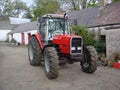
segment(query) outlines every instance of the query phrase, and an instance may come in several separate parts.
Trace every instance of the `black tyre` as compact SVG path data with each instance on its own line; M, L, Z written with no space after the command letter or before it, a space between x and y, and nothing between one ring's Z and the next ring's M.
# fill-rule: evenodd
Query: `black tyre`
M83 71L87 73L92 73L96 71L97 69L97 62L98 60L97 53L94 47L89 45L90 46L84 46L84 50L83 48L84 52L84 59L85 60L81 61L81 66Z
M39 44L37 40L33 35L30 39L30 41L28 47L28 51L29 61L31 65L36 66L40 65L41 63L41 57L42 55L41 50Z
M57 78L58 74L58 57L56 49L53 47L46 47L44 53L44 63L46 76L50 79L54 79Z

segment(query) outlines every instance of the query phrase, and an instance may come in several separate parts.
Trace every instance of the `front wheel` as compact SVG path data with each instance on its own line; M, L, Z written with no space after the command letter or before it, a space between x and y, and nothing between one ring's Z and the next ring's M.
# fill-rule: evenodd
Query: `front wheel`
M41 58L42 54L41 49L37 40L33 35L30 39L30 41L28 47L28 51L29 61L32 66L37 66L41 64Z
M44 53L44 63L46 76L50 79L54 79L57 78L58 74L58 57L56 49L53 47L46 47Z
M97 62L98 60L97 53L94 47L89 45L90 46L84 46L84 50L83 48L84 52L84 60L81 61L81 66L83 71L87 73L92 73L96 71L97 69Z

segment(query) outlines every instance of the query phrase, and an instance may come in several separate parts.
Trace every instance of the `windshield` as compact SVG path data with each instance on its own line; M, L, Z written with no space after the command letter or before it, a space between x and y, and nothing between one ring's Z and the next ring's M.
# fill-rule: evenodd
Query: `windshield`
M63 33L68 34L70 33L69 29L69 25L67 21L68 20L64 21L64 19L48 19L48 31L50 35L50 37L51 37L56 34L65 34ZM64 23L65 23L65 24L64 25ZM64 30L65 30L65 31L64 32Z

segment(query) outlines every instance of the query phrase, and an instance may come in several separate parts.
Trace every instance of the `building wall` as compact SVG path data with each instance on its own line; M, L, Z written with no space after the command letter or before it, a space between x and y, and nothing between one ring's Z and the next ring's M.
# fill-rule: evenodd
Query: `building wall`
M106 33L106 43L107 53L107 57L110 58L113 54L118 53L120 53L120 29L109 29L111 30L107 30Z
M8 36L7 34L13 30L0 30L0 41L3 41L7 40Z
M97 27L93 28L88 28L88 29L90 33L95 35L94 38L96 40L98 40L100 35L106 35L106 31L104 27Z
M21 43L22 40L21 33L14 33L13 35L13 39L14 39L19 43Z
M36 34L37 32L37 30L31 30L33 31L24 32L25 36L25 45L27 45L29 41L28 38L28 34L29 32L32 36L32 34Z
M9 43L12 39L12 38L11 34L8 35L9 39Z
M24 33L25 45L29 44L28 43L28 34L29 32L32 36L32 34L36 34L37 32L37 30L31 30L33 31L23 32ZM15 33L14 32L13 37L18 43L22 44L22 35L21 34L23 33Z

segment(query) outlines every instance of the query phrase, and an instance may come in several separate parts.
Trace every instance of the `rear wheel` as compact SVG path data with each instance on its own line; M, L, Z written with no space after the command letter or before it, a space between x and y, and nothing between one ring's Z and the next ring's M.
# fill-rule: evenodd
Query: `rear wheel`
M84 59L85 60L81 61L81 66L83 71L87 73L92 73L96 71L97 69L97 62L98 60L96 51L94 47L89 45L90 46L85 46L83 50L84 50Z
M46 49L45 47L44 56L44 63L46 76L50 79L52 79L57 78L58 74L58 57L56 49L53 47L47 47Z
M37 40L33 35L30 39L30 41L28 47L28 51L29 61L31 65L36 66L41 64L41 57L42 55L41 50L39 44Z

